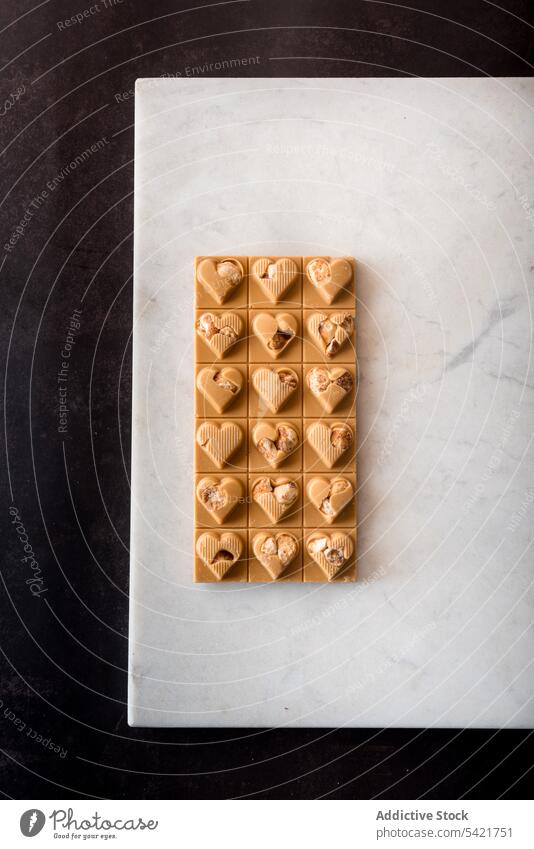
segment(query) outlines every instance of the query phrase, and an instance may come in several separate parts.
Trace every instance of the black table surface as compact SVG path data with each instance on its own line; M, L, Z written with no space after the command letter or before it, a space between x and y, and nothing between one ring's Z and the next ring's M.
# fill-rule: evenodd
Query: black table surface
M118 0L44 0L3 0L0 7L1 57L0 127L2 132L1 201L2 368L5 402L2 489L3 535L0 598L0 792L12 798L318 798L520 798L526 794L534 761L531 732L470 730L131 730L126 723L130 468L134 81L137 77L226 74L209 66L235 57L258 56L260 60L236 73L254 76L527 76L533 74L534 10L527 0L412 0L406 5L376 0L232 0L220 3ZM58 434L58 372L70 319L84 294L84 307L68 367L68 429ZM93 144L97 149L77 160Z

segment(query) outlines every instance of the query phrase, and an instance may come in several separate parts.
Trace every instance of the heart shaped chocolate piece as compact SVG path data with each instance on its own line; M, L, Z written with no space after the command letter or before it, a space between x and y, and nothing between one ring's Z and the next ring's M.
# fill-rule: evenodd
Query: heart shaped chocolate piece
M197 376L197 387L218 413L224 412L233 402L235 398L241 391L243 382L243 377L241 373L238 369L231 367L225 367L221 369L210 366L200 370Z
M229 532L218 534L211 532L205 532L200 535L197 540L196 549L198 555L216 578L220 580L225 576L240 557L242 549L241 539L236 534Z
M333 358L350 338L354 332L354 328L355 324L353 315L349 313L339 313L328 315L321 313L313 313L309 318L307 324L310 335L317 346L322 353L329 358Z
M243 323L241 317L236 313L228 312L220 315L209 313L203 313L196 323L196 332L208 346L215 355L220 359L225 356L226 352L242 337L243 329Z
M299 434L294 425L284 421L275 423L264 421L255 425L252 431L253 442L259 452L273 468L278 468L291 453L298 447L300 440Z
M354 497L354 491L352 483L346 478L342 477L336 477L331 479L320 477L314 477L308 482L307 489L307 494L309 499L328 524L332 524Z
M298 386L298 376L292 369L285 367L276 368L260 367L253 372L252 379L252 383L255 390L271 412L275 415L286 402L289 397L295 392Z
M332 413L340 403L352 391L354 380L351 373L346 367L334 367L314 366L306 373L306 383L312 394L319 402L327 414Z
M271 358L276 359L284 352L292 340L297 335L298 329L298 324L297 320L293 315L286 313L259 313L254 318L252 324L253 331L267 353Z
M285 477L279 477L272 479L267 477L263 477L256 480L252 487L252 498L262 509L273 524L277 524L284 515L289 511L295 509L299 494L299 488L297 483L292 479Z
M350 536L342 532L334 533L328 535L318 531L312 534L307 538L306 545L307 551L313 559L320 567L329 581L333 580L347 564L352 554L354 549L352 540Z
M222 469L226 463L242 443L243 439L243 432L240 426L233 422L225 422L221 425L215 422L210 422L206 421L201 424L197 431L196 439L198 444L206 453L217 467Z
M256 558L265 568L273 580L277 580L284 572L297 555L299 550L299 544L297 538L292 534L285 532L274 535L264 532L260 532L254 536L253 543L253 551Z
M198 500L218 524L222 525L237 505L243 498L243 485L239 479L232 477L222 477L218 478L206 477L197 482L196 495Z
M298 276L298 268L295 262L291 259L286 257L282 257L275 259L263 257L254 262L252 269L252 275L257 281L263 292L272 303L278 303L291 286Z
M240 262L234 258L226 258L219 260L212 258L205 258L198 263L197 270L197 277L199 281L208 294L219 304L223 304L231 293L241 284L244 276L244 269Z
M321 421L316 421L309 425L306 431L306 436L308 441L320 459L328 468L332 468L342 455L353 447L354 441L354 434L350 426L342 422L335 422L331 425Z
M350 284L353 274L353 269L351 263L346 259L342 258L320 257L315 257L308 262L305 269L307 277L325 303L331 304L339 294L343 290Z

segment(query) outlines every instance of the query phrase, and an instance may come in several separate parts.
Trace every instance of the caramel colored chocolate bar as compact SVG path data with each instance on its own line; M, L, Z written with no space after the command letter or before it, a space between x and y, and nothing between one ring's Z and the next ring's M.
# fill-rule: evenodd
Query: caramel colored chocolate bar
M355 262L351 257L299 256L220 256L199 256L195 262L195 450L194 501L195 505L194 582L304 583L340 583L356 581L356 407L357 385L355 287Z

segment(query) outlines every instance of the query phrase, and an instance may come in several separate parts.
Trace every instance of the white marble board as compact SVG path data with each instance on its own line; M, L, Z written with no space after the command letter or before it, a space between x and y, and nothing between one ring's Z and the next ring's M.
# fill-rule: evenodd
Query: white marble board
M141 726L349 726L522 727L532 725L532 531L534 515L532 320L531 300L534 259L533 79L203 79L140 79L136 88L134 361L129 722ZM354 585L196 585L192 583L193 311L193 259L196 254L348 254L357 257L359 388L359 582Z

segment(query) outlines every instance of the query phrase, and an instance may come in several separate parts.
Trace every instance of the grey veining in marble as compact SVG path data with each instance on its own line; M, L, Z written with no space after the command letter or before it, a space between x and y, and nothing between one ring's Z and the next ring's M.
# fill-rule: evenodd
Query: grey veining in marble
M528 79L207 79L138 81L136 97L134 388L129 718L134 725L267 726L532 726L532 531L534 516L532 313L534 187L532 158L534 82ZM352 254L358 259L359 447L359 582L355 585L193 585L192 580L192 267L194 254L234 253Z

